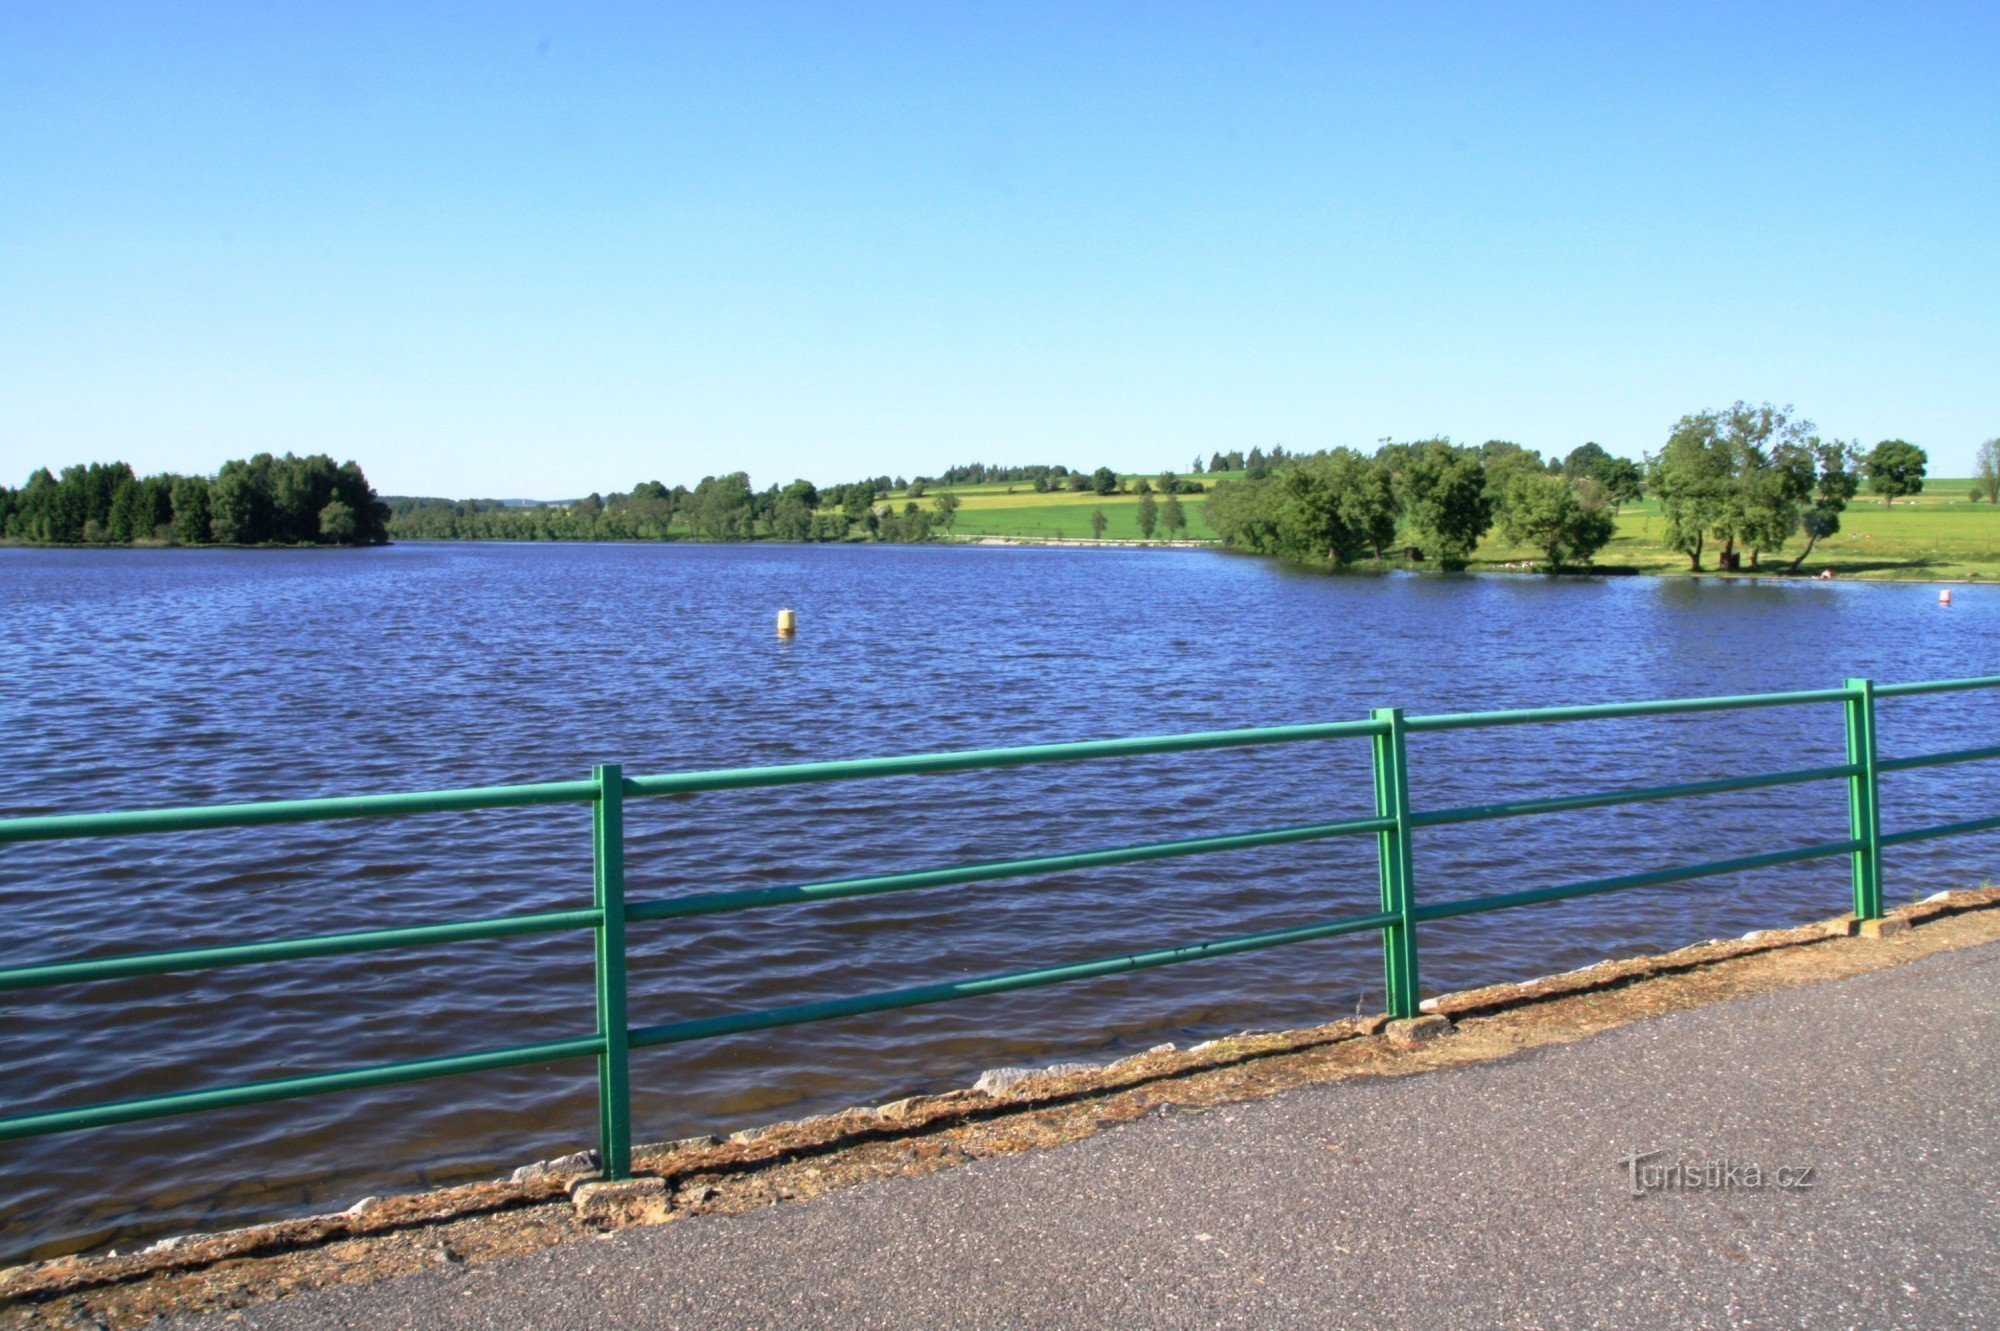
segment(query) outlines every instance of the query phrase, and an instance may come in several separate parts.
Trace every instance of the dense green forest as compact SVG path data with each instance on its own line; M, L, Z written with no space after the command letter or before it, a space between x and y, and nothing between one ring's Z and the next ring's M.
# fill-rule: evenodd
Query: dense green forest
M0 487L0 537L27 544L366 545L387 542L389 513L355 462L337 464L327 455L286 455L229 461L212 477L163 474L141 477L125 462L69 466L59 476L40 468L17 490Z
M628 492L589 496L564 504L508 505L497 501L400 498L390 500L390 533L400 539L568 540L658 540L685 537L713 540L743 540L759 537L795 541L836 541L862 536L888 541L928 540L939 512L910 498L899 513L893 505L878 507L878 496L906 485L887 477L821 489L803 480L754 492L745 472L706 477L692 489L644 481Z

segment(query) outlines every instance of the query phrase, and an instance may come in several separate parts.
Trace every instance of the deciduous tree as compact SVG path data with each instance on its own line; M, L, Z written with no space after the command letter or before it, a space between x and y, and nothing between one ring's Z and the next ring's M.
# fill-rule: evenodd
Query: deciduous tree
M722 476L706 476L699 482L687 502L687 515L696 535L712 540L741 540L751 535L752 497L747 474L739 471ZM872 495L871 487L860 487L860 493ZM851 489L848 499L851 506L854 493Z
M1706 541L1717 540L1719 566L1728 570L1740 566L1739 542L1753 550L1777 548L1796 528L1799 508L1811 486L1800 483L1798 470L1781 461L1809 444L1812 423L1792 418L1792 409L1738 402L1727 410L1702 412L1682 417L1659 454L1649 457L1646 484L1662 505L1665 544L1690 556L1692 568L1699 572Z
M318 513L318 531L321 540L329 543L340 544L352 543L358 531L357 515L350 506L336 499L328 502Z
M1789 567L1788 572L1796 573L1819 539L1836 534L1840 528L1841 514L1858 491L1860 454L1857 444L1838 440L1823 441L1811 440L1809 455L1813 478L1809 502L1800 515L1800 525L1807 537L1807 544Z
M1499 528L1508 541L1533 546L1542 552L1544 565L1552 572L1573 564L1587 564L1612 539L1616 523L1602 485L1587 475L1574 481L1545 471L1515 468L1507 478L1499 506Z
M933 502L941 524L949 535L955 524L955 515L961 505L960 497L950 491L941 491L934 497Z
M1615 456L1594 442L1588 442L1571 451L1562 464L1563 474L1573 482L1586 478L1595 480L1603 487L1606 497L1615 508L1640 498L1643 492L1643 474L1639 466L1628 458Z
M1976 474L1973 495L1975 501L1983 494L1989 504L2000 503L2000 438L1992 438L1979 445L1976 454Z
M1477 454L1441 439L1428 441L1413 449L1400 475L1404 514L1427 556L1445 570L1464 569L1475 546L1491 525L1492 507L1486 488L1484 469Z
M1865 466L1870 492L1884 497L1885 507L1892 505L1895 498L1917 494L1922 491L1927 469L1927 455L1921 447L1900 439L1880 441L1867 455Z
M175 481L171 494L173 539L181 545L198 545L211 543L213 539L209 501L209 483L204 477L186 476Z

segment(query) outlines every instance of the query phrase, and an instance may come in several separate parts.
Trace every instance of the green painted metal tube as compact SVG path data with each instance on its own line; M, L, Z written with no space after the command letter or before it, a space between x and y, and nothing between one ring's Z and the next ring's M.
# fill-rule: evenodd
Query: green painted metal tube
M2000 675L1979 677L1970 677L1951 680L1879 685L1874 689L1877 697L1896 697L1990 688L2000 688Z
M1848 761L1859 769L1848 781L1850 835L1858 844L1851 857L1853 912L1858 919L1879 919L1883 913L1878 754L1874 683L1863 678L1847 679L1848 696L1844 705L1844 739Z
M2000 827L2000 817L1987 817L1925 828L1911 829L1880 835L1879 844L1883 846L1906 844L1947 836L1992 830Z
M593 807L592 832L594 901L601 920L594 936L594 973L597 1028L602 1047L598 1060L598 1089L600 1129L600 1167L605 1177L614 1180L629 1177L631 1150L628 1041L626 923L623 800L624 783L618 765L599 765L592 776L599 793Z
M587 780L411 793L399 793L116 812L39 816L0 820L0 843L117 835L131 835L371 817L381 817L588 801L596 788Z
M1379 831L1386 824L1384 819L1370 818L1156 843L1102 850L979 863L855 879L710 893L629 904L626 919L634 921L682 918L777 905L829 900L932 887L1047 874L1185 855L1247 849Z
M980 996L1222 956L1381 928L1395 921L1391 914L1373 914L1188 946L961 981L939 983L843 999L827 1000L766 1010L690 1020L634 1029L629 1039L632 1047L656 1046Z
M1406 723L1409 732L1438 731L1508 725L1546 723L1714 711L1842 701L1847 695L1842 688L1765 694L1722 696L1689 699L1642 701L1410 717Z
M0 971L0 991L301 959L594 927L601 917L597 910L568 910L429 925L314 936L304 938L39 964Z
M2000 758L2000 746L1987 747L1943 752L1934 754L1909 756L1878 760L1877 772L1897 771ZM1876 693L1878 699L1881 695L1879 688Z
M1856 766L1844 765L1754 776L1582 795L1523 800L1416 813L1410 818L1414 826L1429 826L1587 809L1851 777L1861 770Z
M366 1088L594 1055L602 1049L602 1040L594 1037L540 1043L355 1069L313 1074L219 1088L90 1105L0 1120L0 1141L354 1089Z
M1416 1017L1419 1000L1416 918L1413 912L1413 850L1411 842L1412 822L1407 774L1406 719L1399 708L1376 709L1371 715L1388 727L1372 741L1373 788L1376 810L1389 824L1378 836L1378 872L1381 909L1394 920L1384 928L1382 936L1386 1005L1392 1018Z
M1695 865L1587 881L1552 887L1421 905L1413 911L1418 920L1435 920L1598 894L1612 891L1653 886L1850 853L1862 844L1848 840Z
M142 834L591 801L597 789L587 780L86 814L44 815L0 820L0 842ZM1377 722L1357 721L1212 732L647 776L627 779L625 794L645 796L923 773L1364 736L1381 733ZM1409 717L1405 725L1410 732L1785 705L1843 699L1845 690L1814 691L1620 703ZM1886 697L2000 687L2000 676L1878 686L1875 696Z
M642 796L936 772L1365 736L1381 733L1376 721L1339 722L842 761L656 775L627 779L625 794ZM34 816L0 820L0 842L142 834L591 801L596 787L587 780L505 786L99 813ZM1844 690L1812 691L1409 717L1405 726L1412 732L1794 704L1842 699ZM1879 686L1878 698L2000 686L2000 675L1956 680Z
M1058 762L1367 736L1377 732L1374 722L1336 722L953 752L632 777L626 781L627 795L650 796L717 790L908 775Z

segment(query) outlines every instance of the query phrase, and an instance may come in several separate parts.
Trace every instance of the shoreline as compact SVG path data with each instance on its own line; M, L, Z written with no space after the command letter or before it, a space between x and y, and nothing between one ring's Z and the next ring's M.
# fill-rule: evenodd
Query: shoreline
M1525 561L1478 563L1456 572L1464 575L1557 578L1652 578L1793 584L1846 583L1899 583L1965 586L2000 585L2000 572L1991 580L1981 577L1919 576L1898 572L1879 575L1851 574L1823 578L1816 573L1786 573L1766 569L1725 571L1720 569L1684 570L1646 569L1621 564L1544 571ZM1216 540L1138 541L1120 539L971 536L942 538L933 543L990 547L1109 547L1139 549L1197 549L1253 559L1267 560L1303 571L1334 574L1381 575L1400 573L1446 577L1445 570L1384 561L1362 561L1346 566L1317 565L1232 548Z
M1306 572L1365 576L1401 573L1422 576L1450 576L1444 570L1383 561L1365 561L1338 567L1305 563L1229 547L1216 540L1193 539L1145 541L1115 538L954 535L918 542L745 540L711 541L694 538L611 540L517 540L482 538L407 538L374 545L220 545L184 546L158 542L117 545L86 543L56 545L0 540L0 550L155 552L163 550L253 552L351 552L409 546L569 547L574 546L761 546L918 548L925 545L976 548L1039 548L1149 550L1198 550L1272 562ZM1478 562L1456 573L1465 575L1552 578L1626 578L1786 584L1848 583L1971 586L2000 585L2000 571L1992 577L1925 574L1901 569L1820 577L1816 572L1792 574L1767 570L1672 570L1610 565L1548 571L1515 561L1496 564Z
M1019 546L1097 548L1226 550L1221 541L1194 539L1159 540L1132 540L1117 538L1005 536L1000 535L970 535L940 537L935 543L962 546L995 547Z

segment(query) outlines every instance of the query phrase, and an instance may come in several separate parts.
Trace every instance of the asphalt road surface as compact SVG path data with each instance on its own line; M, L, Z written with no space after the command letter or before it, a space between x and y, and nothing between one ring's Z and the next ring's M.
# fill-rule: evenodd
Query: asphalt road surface
M481 1268L448 1268L391 1282L312 1293L242 1312L229 1326L270 1328L847 1327L1033 1328L1122 1327L2000 1327L2000 1038L2000 945L1985 945L1881 971L1670 1015L1498 1063L1290 1091L1265 1101L1147 1120L1056 1150L982 1161L922 1178L883 1182L742 1216L676 1222Z

